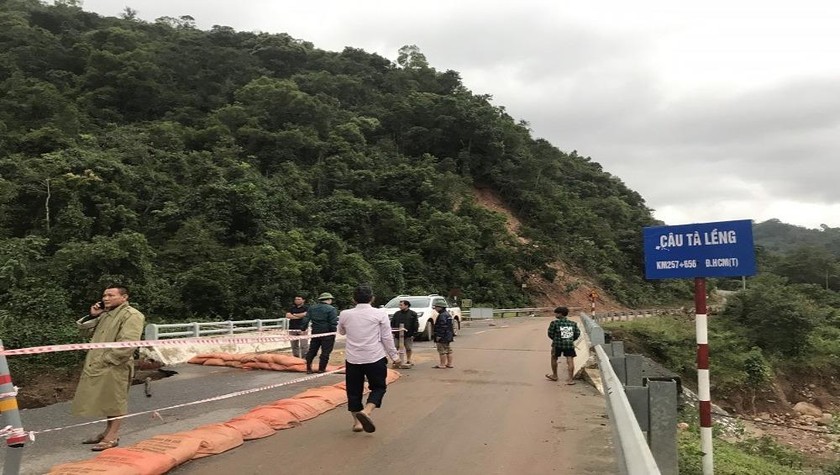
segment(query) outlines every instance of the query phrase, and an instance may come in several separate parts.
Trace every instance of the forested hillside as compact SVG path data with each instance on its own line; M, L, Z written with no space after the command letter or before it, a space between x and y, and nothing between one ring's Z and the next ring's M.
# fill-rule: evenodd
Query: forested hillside
M777 220L770 220L754 225L754 239L759 251L758 255L763 264L763 268L784 277L794 284L813 284L828 290L840 291L840 228L832 228L824 225L820 230L805 228L784 223Z
M803 246L817 247L827 251L840 259L840 228L833 228L823 225L821 229L810 229L781 222L777 218L759 223L754 225L754 239L756 244L763 247L768 251L782 253L789 252Z
M153 321L199 318L251 318L275 316L296 292L332 291L343 306L356 282L370 281L381 297L404 292L446 292L456 288L474 301L503 306L526 305L529 299L516 277L523 271L554 278L549 264L560 260L589 274L615 297L630 305L653 298L654 288L643 281L640 228L655 223L642 197L588 158L565 152L531 136L527 123L515 120L489 97L466 89L456 71L437 71L416 47L401 48L397 62L354 48L332 53L285 34L239 32L223 25L199 31L190 17L162 18L153 23L138 20L129 8L122 18L106 18L84 11L71 0L46 5L35 0L8 0L0 3L0 328L9 347L77 339L69 322L95 300L106 282L120 282L132 289L132 301ZM472 188L491 188L521 220L525 244L506 233L503 218L475 204Z

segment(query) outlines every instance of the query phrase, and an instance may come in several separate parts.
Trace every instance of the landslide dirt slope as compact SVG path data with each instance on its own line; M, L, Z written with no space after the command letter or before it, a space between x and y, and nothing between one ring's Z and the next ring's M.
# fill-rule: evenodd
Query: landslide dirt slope
M595 309L602 311L622 310L626 308L616 301L590 277L578 270L560 261L548 265L557 272L554 281L550 282L538 273L529 273L521 272L518 276L526 285L525 292L529 295L536 306L543 307L551 307L561 305L572 307L589 308L588 295L593 288L600 297ZM502 215L506 221L506 229L517 238L520 243L528 243L528 239L520 235L521 222L505 205L495 192L488 188L473 188L473 194L477 203L483 207Z

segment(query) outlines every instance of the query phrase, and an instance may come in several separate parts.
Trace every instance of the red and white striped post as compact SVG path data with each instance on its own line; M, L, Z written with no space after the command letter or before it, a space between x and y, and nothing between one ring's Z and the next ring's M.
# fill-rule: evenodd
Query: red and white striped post
M695 280L695 300L696 322L698 389L700 429L702 461L702 475L710 475L714 474L712 427L710 389L708 333L708 320L706 298L706 279L698 276Z

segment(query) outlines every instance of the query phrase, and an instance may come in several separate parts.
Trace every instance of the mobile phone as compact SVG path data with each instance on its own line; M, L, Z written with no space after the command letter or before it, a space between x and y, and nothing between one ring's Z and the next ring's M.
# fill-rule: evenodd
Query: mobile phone
M105 310L105 304L104 300L100 300L97 304L98 308Z

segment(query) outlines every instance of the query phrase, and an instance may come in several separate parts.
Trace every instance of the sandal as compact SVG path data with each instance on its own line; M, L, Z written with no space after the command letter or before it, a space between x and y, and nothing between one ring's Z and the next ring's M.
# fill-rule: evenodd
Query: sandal
M438 369L445 369L445 366L437 365L436 365L431 368Z
M555 382L558 381L558 378L552 375L548 374L546 374L545 377L550 380Z
M353 415L357 420L362 425L364 432L369 433L375 432L376 428L373 422L368 415L363 412L358 412Z
M83 444L89 445L90 444L97 444L101 442L104 438L105 435L106 434L102 433L98 435L87 439L86 439L81 442Z
M117 447L119 444L119 438L108 441L102 440L91 448L92 451L98 452Z
M452 365L447 365L444 367L449 368L454 368L454 366Z

